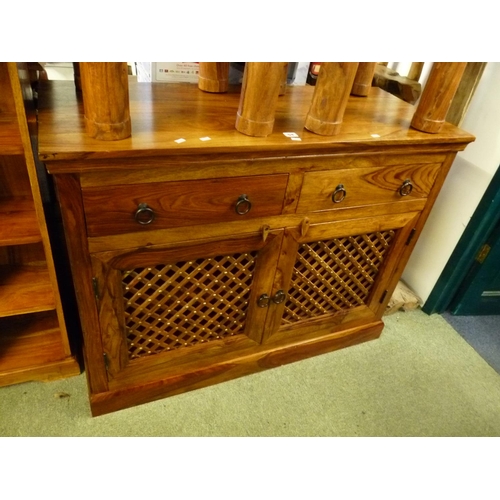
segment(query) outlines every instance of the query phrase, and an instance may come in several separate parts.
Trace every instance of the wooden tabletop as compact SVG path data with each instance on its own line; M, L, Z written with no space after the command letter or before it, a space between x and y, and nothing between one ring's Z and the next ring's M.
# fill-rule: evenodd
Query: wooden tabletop
M314 152L319 153L348 151L353 149L370 151L400 145L452 145L451 149L460 150L475 139L472 135L447 123L439 134L428 134L409 128L415 107L378 88L372 88L368 97L350 96L340 135L320 136L303 128L314 90L312 86L288 87L286 95L279 98L273 133L267 137L250 137L240 133L234 127L238 107L240 86L232 87L226 94L212 94L201 91L196 85L187 83L130 83L130 109L132 125L132 137L117 141L100 141L89 137L85 132L81 96L77 96L73 81L48 81L42 83L39 93L39 154L41 161L51 162L50 171L67 171L67 166L58 165L56 161L90 159L120 159L142 157L163 157L183 155L231 155L237 157L242 154L258 157L273 155L292 156ZM294 140L283 133L295 133L300 140Z

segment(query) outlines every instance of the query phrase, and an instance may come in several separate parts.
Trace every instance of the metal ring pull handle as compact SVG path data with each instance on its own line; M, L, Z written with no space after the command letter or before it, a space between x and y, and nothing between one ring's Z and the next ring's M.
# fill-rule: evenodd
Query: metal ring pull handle
M285 300L286 296L285 292L282 290L278 290L274 296L270 298L268 294L263 294L258 298L257 303L258 307L264 308L269 306L271 301L276 304L280 304L281 303Z
M399 192L401 196L405 196L409 195L412 191L413 189L413 185L410 179L406 179L401 186L399 190Z
M282 290L280 290L276 292L276 294L272 297L272 301L276 304L279 304L283 302L285 300L286 296L285 292Z
M153 210L145 203L140 203L136 212L134 216L136 222L142 225L147 225L151 223L155 218L155 214Z
M243 195L240 195L236 203L236 208L235 206L236 213L240 215L244 215L248 213L250 210L252 206L252 204L248 198L249 197L245 194L241 194Z
M262 294L258 299L257 303L258 307L264 308L269 306L270 297L266 294Z
M338 203L342 202L345 198L347 194L343 184L339 184L336 188L332 195L332 200L334 203Z

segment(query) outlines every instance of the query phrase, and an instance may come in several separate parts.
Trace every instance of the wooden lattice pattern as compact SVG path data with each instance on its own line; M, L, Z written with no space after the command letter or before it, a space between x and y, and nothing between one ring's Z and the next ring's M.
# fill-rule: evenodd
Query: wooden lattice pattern
M367 304L371 289L381 264L394 236L394 230L386 231L300 244L283 316L282 323L287 324L329 314Z
M123 272L122 277L125 305L125 321L128 344L129 359L161 353L243 333L255 261L256 253L242 253L229 256L220 256L132 270Z

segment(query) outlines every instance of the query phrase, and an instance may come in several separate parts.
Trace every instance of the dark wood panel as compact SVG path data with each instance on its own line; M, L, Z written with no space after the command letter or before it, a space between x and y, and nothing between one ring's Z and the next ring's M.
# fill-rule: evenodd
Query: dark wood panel
M47 267L35 266L0 266L0 317L55 309L56 305Z
M89 236L107 235L138 231L197 225L222 221L227 222L244 220L258 217L279 215L282 211L288 175L241 177L234 178L116 186L108 186L104 188L87 188L83 190L83 196ZM142 225L135 220L134 216L140 204L145 204L154 212L154 220L150 223ZM245 194L251 205L242 200L239 210L248 213L240 214L236 212L238 201Z
M305 211L328 210L343 207L349 207L383 203L408 201L412 199L427 197L431 189L440 167L439 163L393 166L383 168L367 168L305 173L304 182L298 206L298 211ZM346 192L344 199L336 203L332 202L332 195L340 184ZM404 196L399 193L406 180L410 181L412 186L411 193Z
M0 319L0 387L29 381L54 380L63 377L74 376L80 374L80 368L75 358L66 354L65 348L57 316L55 311L33 313L20 316L12 316Z
M130 386L98 394L91 394L92 415L98 416L125 408L156 400L167 396L171 396L218 383L304 359L316 355L322 354L378 338L382 332L383 324L381 320L355 328L347 329L340 333L330 333L313 339L291 343L287 345L267 347L245 356L238 357L218 363L189 371L180 372L140 386Z
M249 153L253 156L265 153L296 155L307 153L330 152L352 146L365 151L382 146L413 145L436 147L440 144L454 144L460 150L473 139L471 135L447 123L439 134L431 135L409 128L415 108L380 89L372 88L368 97L351 97L348 102L340 134L334 137L320 136L303 128L315 87L289 87L287 94L278 98L273 133L266 138L250 137L240 133L234 128L239 101L239 87L232 88L226 94L208 94L189 84L170 84L130 83L130 110L132 125L132 137L118 141L100 141L90 138L85 132L82 103L77 100L73 82L45 82L40 90L39 139L40 158L45 161L74 159L125 159L129 162L139 158L174 155L179 156ZM72 166L64 161L50 164L51 172L72 172ZM301 141L292 141L284 132L295 132ZM178 144L177 139L186 139ZM96 169L105 169L105 164ZM207 136L210 140L199 140Z

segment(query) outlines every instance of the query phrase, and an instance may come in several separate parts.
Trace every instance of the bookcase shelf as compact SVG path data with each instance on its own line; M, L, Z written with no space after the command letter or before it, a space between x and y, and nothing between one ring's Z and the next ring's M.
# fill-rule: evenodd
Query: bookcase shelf
M13 113L6 113L1 115L0 116L0 155L7 155L24 154L23 146L17 121L17 116Z
M53 290L47 267L37 266L0 266L0 317L11 316L33 312L52 310L56 308Z
M0 199L0 218L2 222L0 226L0 246L11 245L17 245L41 242L42 238L33 199L22 197L13 197L9 198Z
M48 380L55 379L61 376L74 374L74 361L66 355L61 342L61 331L56 311L27 314L4 318L0 318L0 364L1 368L0 375L0 386L4 386L31 380Z
M71 351L47 225L32 146L33 141L30 135L37 127L31 127L35 120L32 93L26 64L0 62L0 386L35 380L45 380L78 374L80 369L75 357Z

